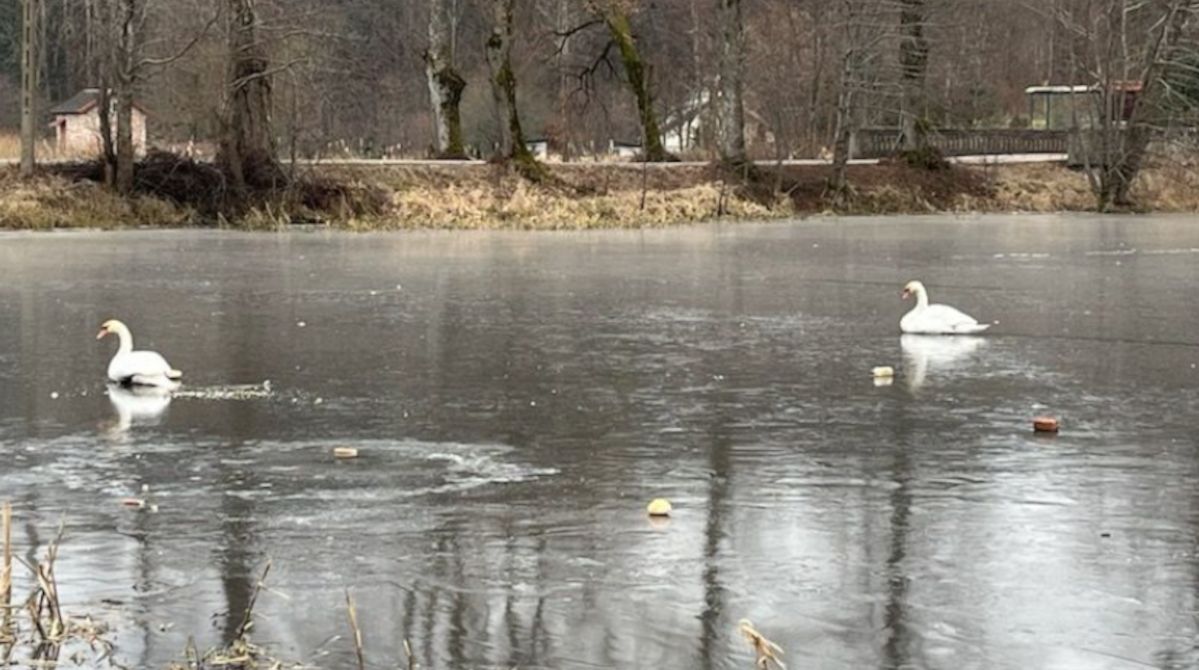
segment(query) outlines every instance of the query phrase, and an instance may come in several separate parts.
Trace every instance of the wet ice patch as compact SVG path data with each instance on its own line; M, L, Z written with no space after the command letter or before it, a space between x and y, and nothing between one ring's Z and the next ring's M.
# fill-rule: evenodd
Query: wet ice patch
M545 467L540 468L499 459L498 454L475 451L466 453L436 452L428 455L425 460L444 462L447 466L445 472L446 483L442 486L442 490L460 490L493 484L504 484L521 482L545 476L557 475L558 469ZM509 451L514 451L509 447L502 447Z
M443 492L460 492L485 486L517 483L558 474L557 468L541 467L526 462L514 447L501 444L477 444L412 440L383 440L349 441L322 440L290 442L261 442L244 445L254 464L242 467L252 468L260 480L280 479L275 488L277 492L292 490L296 496L321 496L336 489L336 497L352 493L339 489L352 484L353 494L375 499L387 498L396 499ZM318 473L326 475L313 490L295 490L295 473L302 471L314 475ZM338 462L333 455L334 448L352 446L358 450L359 458Z
M995 253L992 257L996 259L1023 260L1038 260L1050 258L1052 254L1040 252L1009 252L1007 253Z
M273 397L275 393L269 380L258 384L224 385L188 388L187 386L171 394L176 398L181 398L201 400L242 400L263 399Z
M146 480L159 481L155 473L165 463L173 464L186 460L189 453L202 453L213 445L182 444L157 440L114 440L108 433L67 435L58 437L0 441L0 455L9 465L0 475L0 490L10 491L16 498L26 491L55 491L83 508L99 503L103 504L139 491Z
M1199 248L1191 247L1184 248L1151 249L1141 250L1135 248L1112 250L1099 250L1086 252L1085 256L1121 256L1144 255L1150 256L1167 255L1190 255L1199 254Z

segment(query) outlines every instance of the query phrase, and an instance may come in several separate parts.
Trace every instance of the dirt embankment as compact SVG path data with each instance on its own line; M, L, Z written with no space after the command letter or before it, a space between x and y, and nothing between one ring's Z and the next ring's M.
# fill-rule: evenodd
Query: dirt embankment
M572 229L663 226L716 219L751 220L824 214L901 214L938 212L1087 211L1095 207L1085 174L1054 164L963 166L931 171L898 164L849 166L850 195L835 205L828 187L829 166L758 167L751 176L730 173L714 166L573 164L549 165L551 180L533 185L502 165L376 165L352 164L299 168L306 186L227 215L213 208L213 194L202 192L206 181L160 165L144 171L134 198L119 198L94 181L96 174L74 167L49 167L33 181L19 181L14 168L0 170L0 227L38 229L66 227L221 226L261 229L316 222L352 230L431 228L480 229ZM1144 170L1133 193L1145 211L1199 212L1199 170L1163 162Z

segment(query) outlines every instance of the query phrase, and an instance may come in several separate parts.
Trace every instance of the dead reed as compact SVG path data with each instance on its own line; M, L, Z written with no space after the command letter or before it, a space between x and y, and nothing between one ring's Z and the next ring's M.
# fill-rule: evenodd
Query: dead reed
M773 666L785 670L787 666L778 658L783 655L783 650L776 644L768 639L754 628L753 624L747 619L741 619L738 625L738 630L749 642L755 653L755 666L761 670L768 670Z
M362 633L358 623L356 609L348 589L346 589L345 595L348 617L354 643L358 668L360 670L365 670L365 664Z
M0 566L0 606L3 610L0 620L0 665L25 664L32 666L54 667L62 650L67 644L79 648L87 647L92 653L91 663L97 667L103 664L121 668L112 658L113 645L106 639L107 627L88 616L70 617L63 612L55 568L65 530L65 523L61 523L52 541L48 544L43 558L32 564L18 557L15 558L29 573L34 586L21 605L14 605L12 595L14 583L11 503L6 502L0 510L0 535L3 541L3 562ZM74 652L72 659L77 662L83 657Z
M12 609L11 605L12 587L12 561L11 530L12 514L11 503L6 501L0 511L0 525L2 525L3 561L0 565L0 607L3 611L0 615L0 645L6 645L11 646L15 639L12 626Z
M269 669L274 670L285 667L302 667L297 664L288 664L270 655L265 649L251 642L249 634L253 627L255 608L262 592L268 589L266 581L273 564L269 559L256 583L233 640L226 646L208 651L201 655L196 647L194 640L190 637L184 651L184 664L171 664L168 670L250 670Z

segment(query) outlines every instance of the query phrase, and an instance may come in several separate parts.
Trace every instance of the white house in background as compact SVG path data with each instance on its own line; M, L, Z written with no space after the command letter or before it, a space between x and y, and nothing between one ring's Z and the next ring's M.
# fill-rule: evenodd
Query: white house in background
M711 98L707 88L690 95L686 103L680 108L666 115L661 124L663 145L667 152L677 155L696 148L698 139L703 129L705 112L710 111Z
M642 151L642 147L640 142L628 142L609 140L609 154L621 158L627 158L632 159L641 155Z
M544 160L548 159L549 153L549 144L548 139L542 138L527 139L525 144L528 151L538 160Z
M55 146L61 156L94 156L102 152L99 106L101 93L99 88L86 88L50 109L53 120L50 125L55 129ZM143 155L146 148L146 112L135 100L132 115L132 133L134 149L137 155ZM110 98L111 109L110 120L115 134L116 116L116 98Z

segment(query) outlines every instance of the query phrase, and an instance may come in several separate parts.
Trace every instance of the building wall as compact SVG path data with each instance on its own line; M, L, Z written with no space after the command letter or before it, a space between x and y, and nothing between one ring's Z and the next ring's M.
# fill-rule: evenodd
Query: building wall
M102 150L99 115L98 110L94 109L85 114L63 115L57 117L55 123L58 152L64 156L97 156ZM144 155L146 147L146 115L135 107L132 117L132 134L135 153L140 156ZM115 117L112 121L115 130Z

